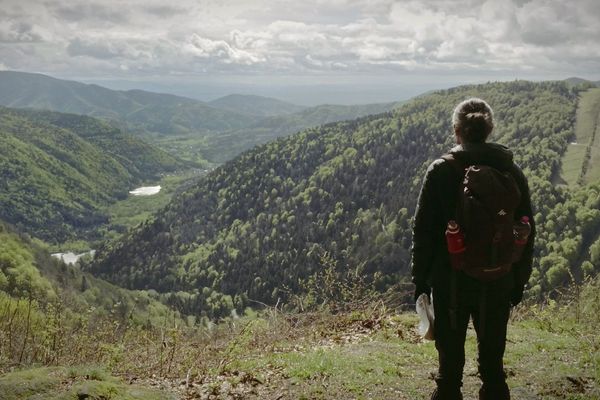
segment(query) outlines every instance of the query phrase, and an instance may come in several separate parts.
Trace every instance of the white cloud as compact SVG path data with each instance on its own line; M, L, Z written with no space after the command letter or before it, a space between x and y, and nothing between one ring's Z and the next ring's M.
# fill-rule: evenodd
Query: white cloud
M265 61L264 57L236 47L232 47L230 44L223 40L212 40L193 33L188 43L184 45L184 51L194 56L206 59L215 59L223 62L227 64L232 64L251 65Z
M29 0L5 0L0 15L0 60L16 68L59 73L64 76L74 71L91 76L139 74L162 75L166 74L181 75L199 73L307 74L329 71L378 74L408 70L473 73L493 71L537 70L541 73L598 74L600 66L600 3L595 0L580 0L567 3L561 0L453 0L406 1L384 0L248 0L242 1L182 0L171 5L159 0L60 0L49 2Z

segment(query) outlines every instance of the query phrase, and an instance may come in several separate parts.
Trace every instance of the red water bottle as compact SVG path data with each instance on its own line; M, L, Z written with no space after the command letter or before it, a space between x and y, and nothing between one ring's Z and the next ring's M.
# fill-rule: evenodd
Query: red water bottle
M522 216L520 220L513 225L514 245L513 263L520 260L525 246L527 244L529 236L531 232L531 227L528 216Z
M463 254L466 250L464 234L460 229L460 228L456 221L450 220L448 223L447 228L445 233L447 244L448 251L450 255L451 263L453 269L457 270L461 270L463 265Z

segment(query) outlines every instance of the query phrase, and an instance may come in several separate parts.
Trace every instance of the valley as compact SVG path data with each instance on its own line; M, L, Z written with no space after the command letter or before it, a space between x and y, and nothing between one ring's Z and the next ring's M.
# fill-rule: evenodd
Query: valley
M97 236L95 229L107 220L100 208L126 196L129 187L165 172L184 168L185 163L170 156L160 150L93 119L66 114L54 114L1 108L0 113L0 139L2 143L0 164L3 191L0 197L1 211L0 218L23 231L54 244L78 238L91 239Z
M226 164L208 169L170 156L149 145L143 150L156 152L144 157L134 138L104 121L88 117L44 111L5 109L6 131L15 136L15 124L28 124L29 130L55 129L52 138L65 134L69 141L102 150L92 157L112 156L112 161L94 161L96 166L85 169L57 149L49 153L59 162L89 180L84 184L100 189L93 202L76 200L96 216L83 231L81 222L74 222L78 229L66 230L64 222L51 229L46 218L43 231L17 216L3 219L43 240L53 237L49 242L52 253L97 251L93 261L87 257L82 268L116 284L133 289L152 289L171 297L180 312L220 318L234 311L240 313L254 301L272 304L304 291L305 281L330 263L341 280L347 269L356 269L380 291L406 278L410 240L410 218L423 168L452 143L445 128L452 105L462 97L474 95L485 97L496 104L499 121L495 140L515 148L517 160L528 175L541 220L548 230L542 230L530 296L537 298L567 282L569 273L581 277L595 268L596 257L578 246L595 243L597 216L593 176L588 185L570 192L546 184L546 179L579 163L571 143L588 141L590 158L595 144L588 128L596 126L598 89L564 85L558 82L538 83L517 82L463 87L426 94L386 112L390 105L332 107L333 115L360 114L364 110L381 113L349 121L322 125L283 138L253 136L255 141L272 140L249 150ZM287 126L290 117L299 112L306 117L293 127L326 121L329 115L310 108L302 109L251 97L254 108L243 108L244 96L232 96L219 103L230 111L262 114L271 126ZM129 175L92 178L94 169L100 171L113 163ZM57 185L68 196L83 196L89 189L75 189L71 180ZM150 196L136 196L135 187L155 188ZM133 98L157 101L160 95L133 93ZM216 136L243 145L243 140L224 134ZM283 111L281 116L269 116L268 107ZM559 215L566 212L578 223L573 225ZM56 174L37 180L57 183ZM573 245L555 247L552 243L563 243L561 236ZM32 197L23 204L36 212ZM67 201L44 200L65 207ZM30 136L36 144L48 138ZM14 182L24 183L18 174ZM562 164L554 161L563 154ZM60 218L69 219L63 210ZM5 210L14 209L8 202Z
M600 269L600 181L597 177L595 128L600 108L598 89L561 82L517 81L470 85L432 92L403 103L356 106L294 107L287 103L235 96L201 107L224 107L219 113L240 113L246 125L190 135L195 104L176 98L162 114L162 94L93 91L145 110L126 120L113 110L98 118L61 112L0 107L0 171L4 179L0 231L0 391L15 400L35 393L50 398L229 398L375 398L424 398L432 385L427 367L434 363L434 347L416 337L409 278L411 219L422 177L429 163L453 146L449 117L456 102L470 96L484 97L494 106L497 122L493 140L509 146L529 179L538 227L534 266L524 305L515 310L509 330L514 352L507 361L513 389L524 398L593 398L599 393L600 361L597 357L597 276ZM96 98L83 96L91 88L59 83L80 94L69 103L76 110L99 110ZM165 120L186 127L172 136L158 129ZM467 364L466 389L475 391L474 364ZM28 104L48 106L53 99L31 96ZM468 355L475 354L472 331L468 340ZM544 364L550 352L560 369ZM50 253L68 253L64 263ZM574 143L586 143L587 157ZM552 178L560 175L565 183L553 185Z

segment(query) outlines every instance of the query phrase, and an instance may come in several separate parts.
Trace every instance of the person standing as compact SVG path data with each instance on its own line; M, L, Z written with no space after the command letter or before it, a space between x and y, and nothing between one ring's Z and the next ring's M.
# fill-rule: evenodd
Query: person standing
M415 301L421 294L432 295L435 315L435 344L439 358L439 368L436 377L436 388L431 396L431 400L449 400L462 399L461 387L465 356L464 347L468 323L472 317L477 336L479 373L482 384L479 393L479 400L504 400L511 399L503 364L510 307L519 303L531 273L535 230L527 180L519 166L514 163L512 153L507 147L487 141L494 128L493 111L483 99L471 98L457 105L451 118L457 145L449 153L434 161L427 170L420 193L413 222L412 279L415 286ZM466 201L481 207L465 184L483 170L493 172L489 180L507 180L507 193L498 193L492 197L514 199L514 206L502 207L490 220L496 221L508 214L510 221L510 233L503 235L513 237L512 224L522 221L530 232L522 243L520 258L511 257L509 263L502 253L504 247L485 253L495 260L494 268L480 269L493 274L482 277L465 267L465 263L477 264L477 256L465 256L467 261L456 261L455 254L450 254L448 238L450 226L457 220L459 231L468 222L473 226L489 224L487 219L478 223L477 218L466 215L473 208L463 205ZM469 231L461 232L461 240L465 238L467 251L472 252L486 246L474 236L483 236L471 229L471 237ZM496 232L491 242L502 244L502 233ZM489 231L497 228L483 226ZM516 188L509 193L511 184Z

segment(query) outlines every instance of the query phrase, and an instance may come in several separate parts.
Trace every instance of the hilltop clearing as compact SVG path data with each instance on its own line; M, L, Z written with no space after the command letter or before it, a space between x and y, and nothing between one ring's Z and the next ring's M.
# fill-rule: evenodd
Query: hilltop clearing
M600 180L600 149L600 134L597 133L600 128L600 88L591 88L586 91L581 93L578 105L577 114L574 132L575 132L574 138L570 143L562 159L562 165L560 176L565 183L572 186L578 184L594 182Z
M78 358L77 362L92 363L95 367L80 368L74 373L72 368L33 369L0 375L0 390L11 400L23 399L34 393L45 398L76 398L75 393L88 393L90 399L137 399L144 387L153 389L156 398L199 399L395 399L426 400L434 386L432 377L436 367L436 352L432 342L425 342L416 335L416 317L412 312L397 313L389 302L382 299L370 302L337 304L346 310L331 314L331 306L300 314L290 313L274 308L266 310L261 316L251 315L209 328L188 329L168 324L163 331L125 331L120 341L104 343L101 353ZM557 302L519 307L513 313L509 327L506 364L509 385L515 399L573 400L596 399L600 396L600 341L597 334L600 324L596 310L600 307L598 281L578 287L579 296L567 295ZM463 391L467 400L474 400L479 386L476 369L476 346L474 332L470 327L466 345L467 358Z

